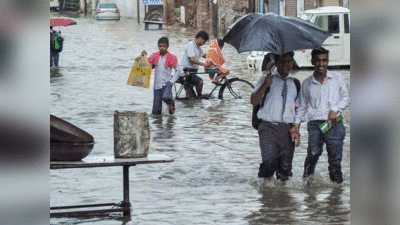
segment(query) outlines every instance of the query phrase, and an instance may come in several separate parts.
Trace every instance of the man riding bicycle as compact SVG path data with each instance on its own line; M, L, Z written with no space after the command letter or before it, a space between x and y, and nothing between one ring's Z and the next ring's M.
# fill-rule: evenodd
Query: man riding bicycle
M213 64L210 62L203 63L198 60L202 57L204 58L206 56L200 46L204 45L209 39L209 35L204 31L201 31L197 33L194 41L190 42L187 46L185 50L179 66L180 76L184 76L185 75L183 71L184 68L190 68L197 72L198 68L198 64L204 67L209 67ZM192 86L195 86L198 98L202 98L202 93L203 81L200 77L195 74L191 73L186 81ZM190 92L185 87L186 95L190 98L194 98L194 96L188 96Z

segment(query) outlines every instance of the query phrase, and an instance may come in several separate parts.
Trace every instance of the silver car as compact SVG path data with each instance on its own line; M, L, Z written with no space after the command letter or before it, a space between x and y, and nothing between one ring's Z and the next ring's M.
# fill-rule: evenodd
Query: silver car
M105 20L120 20L120 14L119 9L118 9L116 4L114 3L99 3L96 10L96 14L95 18L98 20L104 19Z

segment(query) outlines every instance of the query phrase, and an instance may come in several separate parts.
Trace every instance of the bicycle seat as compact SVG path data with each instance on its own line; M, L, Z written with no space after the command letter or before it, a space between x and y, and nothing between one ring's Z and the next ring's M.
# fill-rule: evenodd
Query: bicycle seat
M197 71L197 69L194 69L189 67L185 67L184 69L183 67L183 71L186 73L187 72L192 73L196 73Z

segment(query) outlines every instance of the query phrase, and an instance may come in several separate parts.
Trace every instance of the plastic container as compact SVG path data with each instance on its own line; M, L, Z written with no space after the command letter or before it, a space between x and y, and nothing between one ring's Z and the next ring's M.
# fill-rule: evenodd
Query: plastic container
M134 158L147 157L149 149L150 139L150 130L148 116L146 113L142 113L130 111L121 112L115 111L114 114L114 158Z

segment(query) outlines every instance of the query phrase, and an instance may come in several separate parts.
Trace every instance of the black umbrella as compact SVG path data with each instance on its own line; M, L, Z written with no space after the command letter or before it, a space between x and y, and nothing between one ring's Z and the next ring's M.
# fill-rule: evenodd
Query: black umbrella
M230 28L223 39L223 41L233 45L239 53L247 51L266 51L277 54L282 55L288 52L300 49L313 49L320 48L325 40L331 35L328 32L324 31L310 22L300 19L294 17L280 16L273 13L262 14L258 13L251 13L244 16L230 26Z

